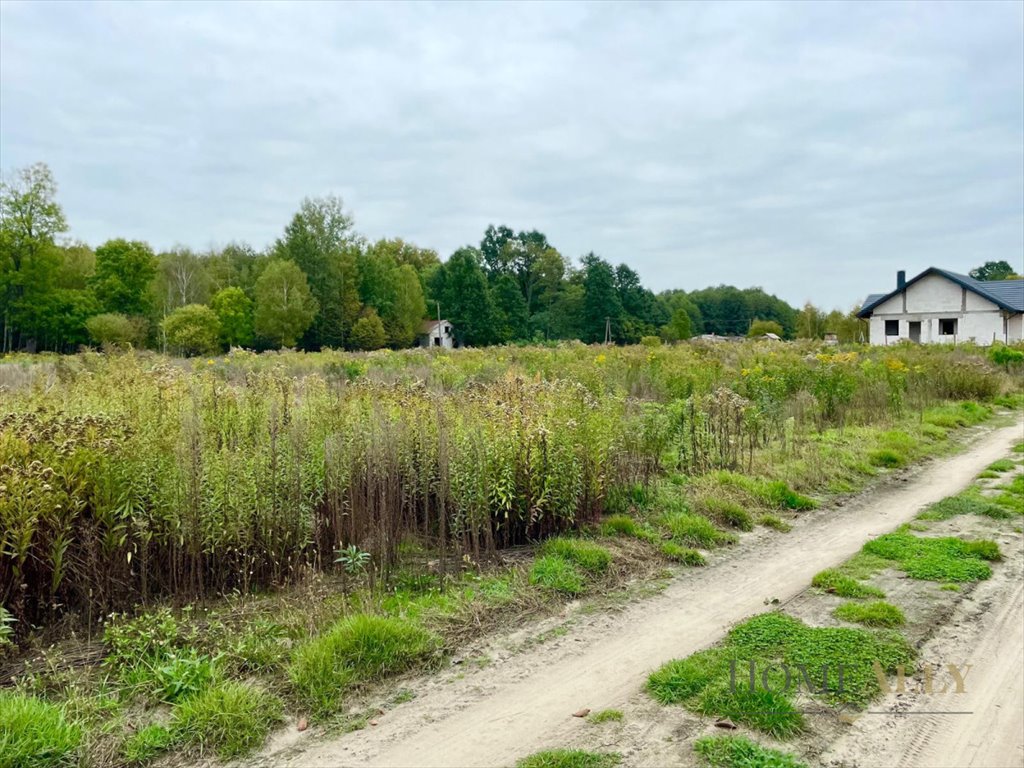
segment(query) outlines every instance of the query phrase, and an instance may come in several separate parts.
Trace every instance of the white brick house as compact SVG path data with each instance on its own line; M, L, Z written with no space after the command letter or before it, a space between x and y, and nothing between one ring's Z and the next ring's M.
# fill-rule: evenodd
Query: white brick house
M998 341L1009 343L1021 341L1024 336L1024 280L979 281L967 276L932 267L908 281L903 271L898 272L896 289L888 293L869 295L857 316L869 320L870 343L883 346L905 340L923 343L942 343L973 342L983 346Z

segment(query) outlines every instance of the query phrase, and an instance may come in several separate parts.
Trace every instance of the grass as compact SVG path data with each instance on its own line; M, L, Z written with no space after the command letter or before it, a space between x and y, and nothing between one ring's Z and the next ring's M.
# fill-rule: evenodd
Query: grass
M786 689L781 666L783 662L793 671L801 664L812 675L819 675L821 669L835 670L843 664L843 683L839 685L834 674L828 677L825 695L832 700L862 705L878 694L879 688L872 666L876 660L885 670L907 663L914 655L901 636L860 629L811 627L785 614L773 612L759 615L734 627L720 645L668 663L648 677L647 692L661 704L680 704L700 714L726 717L779 738L790 737L804 728L803 716L792 704L795 686ZM767 675L771 690L766 690L760 677L752 691L747 680L747 669L751 662Z
M841 620L865 625L871 627L896 627L905 624L905 617L903 613L896 605L883 601L873 601L866 603L845 603L835 608L834 615Z
M343 692L353 685L400 673L426 661L439 651L441 639L409 619L369 615L356 615L339 621L324 633L296 649L289 672L291 680L302 701L316 715L329 715L339 710Z
M905 466L908 460L905 455L894 449L888 448L872 450L868 455L868 461L872 466L884 468L897 468Z
M151 724L140 729L126 739L122 747L122 757L127 764L134 766L146 764L162 753L172 748L176 742L175 734L165 726L158 724Z
M996 473L1004 473L1010 471L1015 467L1015 463L1010 458L1004 458L994 462L987 467L988 471Z
M624 718L623 711L614 709L606 709L590 714L587 719L589 723L600 724L608 722L621 722Z
M621 763L621 756L617 753L597 753L579 750L555 749L535 753L516 762L516 768L613 768Z
M736 502L728 499L705 497L700 500L699 506L702 513L721 524L729 526L744 531L749 531L753 529L754 524L752 515Z
M607 571L612 559L609 551L599 545L583 540L564 537L557 537L546 540L540 549L543 556L560 558L594 575L601 575Z
M282 719L282 703L276 696L254 686L237 682L227 682L208 689L204 692L179 704L174 710L171 729L177 742L196 749L201 754L215 753L222 759L232 758L252 751L262 746L271 728Z
M864 545L863 551L891 561L912 578L947 583L971 582L988 579L991 575L991 567L985 562L1000 559L999 547L994 542L986 540L968 541L953 537L934 538L914 536L902 528L896 531L873 540Z
M885 593L875 587L863 584L855 578L845 574L837 569L827 569L813 576L811 584L815 587L842 597L851 598L884 597Z
M702 553L695 549L680 546L672 541L662 542L660 549L661 554L670 560L689 566L693 566L698 567L706 565L706 559Z
M707 518L694 514L680 512L666 515L662 518L663 525L668 529L675 540L684 545L704 549L713 549L722 545L736 542L735 535L718 530Z
M0 691L0 767L5 768L50 768L75 764L76 753L82 741L82 732L80 726L69 722L61 708L31 696L11 691Z
M582 594L586 589L585 579L576 566L560 557L552 556L543 556L537 558L531 567L529 575L529 583L550 591L570 596L576 596Z
M728 471L716 471L709 478L717 484L742 491L752 501L759 505L773 509L808 510L816 507L817 503L814 499L794 491L788 484L780 480L769 480L751 477Z
M933 504L917 515L917 520L938 521L962 515L978 515L990 517L997 519L1005 519L1013 516L992 500L983 496L975 490L946 498Z
M788 523L777 516L769 514L763 514L757 519L759 524L783 533L786 533L792 530L792 526Z
M746 737L740 736L705 736L694 742L694 750L709 768L807 768L800 762L791 754L763 747Z
M609 516L602 521L600 528L602 535L609 536L625 536L633 538L640 538L640 529L636 521L631 517L625 514L616 514Z

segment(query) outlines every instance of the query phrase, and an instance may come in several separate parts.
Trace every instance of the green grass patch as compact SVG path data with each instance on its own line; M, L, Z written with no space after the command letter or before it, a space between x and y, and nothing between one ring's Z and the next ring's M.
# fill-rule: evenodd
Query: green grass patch
M697 550L690 548L681 546L673 541L668 541L661 544L660 549L663 556L673 561L689 566L699 567L706 565L706 559L702 553Z
M4 768L48 768L75 764L76 753L82 740L82 729L76 724L69 722L61 708L37 698L12 691L0 691L0 765Z
M687 546L705 549L712 549L725 544L734 543L736 539L735 535L718 530L711 521L703 516L682 512L665 515L662 519L662 523L670 532L673 538L678 542Z
M754 501L761 505L776 509L807 510L815 508L818 504L814 499L796 492L786 482L779 480L765 480L723 470L712 473L711 479L721 485L741 490Z
M601 575L607 571L612 559L609 551L599 545L584 540L564 537L549 538L542 546L541 553L545 556L558 557L581 568L594 575Z
M537 558L531 567L529 575L529 583L547 590L570 596L576 596L581 594L585 591L586 585L584 577L575 565L560 557L552 556L543 556Z
M836 569L842 574L858 580L868 580L878 573L893 566L891 562L883 558L860 551Z
M886 670L910 661L914 654L899 634L861 629L810 627L780 612L759 615L734 627L719 645L665 665L648 677L647 692L661 704L680 704L700 714L726 717L777 737L788 737L804 728L803 719L792 703L801 664L819 689L827 681L826 699L861 705L880 693L873 667L875 660ZM824 668L834 670L843 665L842 691L834 673L825 680L820 672ZM750 691L748 673L750 662L755 662L757 672L755 689ZM793 677L789 691L784 690L785 673L781 666L784 661ZM769 690L765 689L761 676L762 670L768 670Z
M792 526L788 523L775 515L768 514L764 514L758 517L758 523L763 526L785 533L792 530Z
M703 497L699 503L701 512L719 523L744 531L749 531L753 529L754 524L752 516L738 503L729 499L709 497Z
M871 451L868 455L868 461L872 466L884 468L897 468L905 466L907 462L906 456L896 450L889 448L883 448Z
M791 754L763 747L746 737L740 736L705 736L694 742L694 750L709 768L806 768L805 764L801 763Z
M979 492L968 492L946 498L929 506L928 508L917 515L917 519L932 521L944 520L961 515L979 515L991 517L998 519L1004 519L1011 516L991 499L982 496Z
M1014 444L1012 451L1018 453L1024 453L1024 442Z
M590 714L587 719L591 723L596 724L600 724L608 722L621 722L624 718L623 711L615 709L606 709Z
M988 471L996 473L1004 473L1012 470L1015 466L1013 460L1005 458L994 462L987 467Z
M892 561L911 578L941 582L970 582L988 579L992 572L986 561L999 559L1000 555L998 547L995 543L987 540L967 541L953 537L935 538L914 536L903 528L873 540L864 545L863 551Z
M884 592L874 586L863 584L855 578L844 573L837 569L827 569L814 576L811 582L812 586L837 595L841 597L850 598L885 597Z
M874 601L866 603L845 603L835 608L834 615L839 619L872 627L896 627L905 624L905 617L903 613L896 605L883 601Z
M133 766L144 765L173 747L176 742L176 735L164 725L152 724L142 728L127 738L122 747L122 756L126 764Z
M208 689L204 692L181 703L174 710L171 729L177 742L196 749L202 754L216 753L222 760L246 754L262 746L271 728L282 720L282 703L277 697L259 688L244 683L227 682Z
M624 536L634 538L640 538L640 529L636 521L630 516L623 514L616 514L608 517L603 520L600 526L601 534L607 536Z
M355 684L378 679L403 672L431 658L440 650L440 638L408 619L369 615L356 615L339 621L326 632L296 649L289 672L291 680L304 704L316 715L326 715L338 711L344 690Z
M516 762L516 768L613 768L621 763L621 756L617 753L596 753L580 750L557 749L538 752Z
M940 586L940 590L945 591L959 592L961 590L961 586L959 584L951 583L947 583Z

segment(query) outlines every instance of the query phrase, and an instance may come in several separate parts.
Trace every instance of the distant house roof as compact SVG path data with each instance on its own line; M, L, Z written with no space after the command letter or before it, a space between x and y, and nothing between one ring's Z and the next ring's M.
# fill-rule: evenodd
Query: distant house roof
M872 294L867 297L857 316L863 318L870 317L875 308L908 288L920 279L933 274L941 276L990 301L1006 311L1015 312L1024 312L1024 280L979 281L968 276L935 267L931 267L906 282L905 286L883 294Z
M446 324L451 325L450 321L444 319L440 320L423 320L420 327L420 334L431 334L439 324Z

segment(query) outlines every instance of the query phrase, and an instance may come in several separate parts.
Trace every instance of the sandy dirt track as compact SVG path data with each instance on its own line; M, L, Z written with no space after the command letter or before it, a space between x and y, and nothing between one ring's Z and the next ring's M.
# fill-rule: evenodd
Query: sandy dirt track
M381 717L377 726L329 740L308 742L263 755L264 764L299 766L507 766L533 751L562 746L580 721L571 714L584 706L595 710L618 706L639 690L647 674L662 663L697 651L718 640L732 623L767 609L766 601L776 598L784 602L806 589L813 575L852 556L867 539L890 530L913 517L924 506L960 491L988 464L1006 454L1012 444L1022 439L1024 424L1019 423L984 433L959 455L930 463L905 480L887 483L839 508L825 508L807 514L788 535L773 534L747 538L732 555L675 579L660 596L633 603L617 614L574 625L563 643L520 654L474 676L478 682L434 687ZM984 729L1010 733L1021 716L1011 708L992 713L977 733L940 725L927 750L963 756L959 765L1010 765L1014 745L993 738ZM986 638L997 646L977 649L980 655L994 659L1020 658L1020 592L1015 613L1010 609ZM1022 669L975 667L975 683L991 678L992 683L977 689L979 711L986 708L987 697L1005 675L1015 681L1019 707ZM1013 691L1000 689L999 699Z

